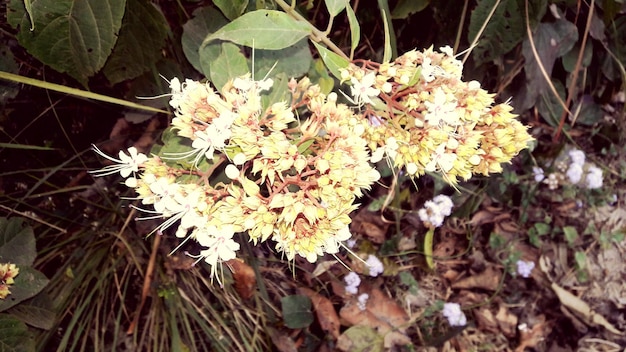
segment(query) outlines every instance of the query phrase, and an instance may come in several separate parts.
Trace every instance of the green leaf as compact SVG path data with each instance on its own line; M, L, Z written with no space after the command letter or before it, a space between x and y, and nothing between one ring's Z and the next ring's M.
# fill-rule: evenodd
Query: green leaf
M273 76L273 86L269 92L262 92L261 98L262 104L262 108L265 110L272 104L279 102L285 102L290 103L291 95L288 87L289 77L284 73L280 73Z
M385 11L382 7L381 12L383 18L384 32L384 46L382 63L390 62L392 57L392 46L391 39L392 37L390 32L392 27L391 26L391 20L388 16L389 10ZM379 0L379 4L381 1Z
M88 79L103 67L111 52L117 40L117 35L120 29L124 12L126 0L40 0L32 2L32 13L35 30L30 32L31 22L25 13L8 11L7 17L23 14L20 23L20 27L17 36L19 42L28 52L41 61L60 72L67 73L86 86ZM17 21L14 17L10 21Z
M11 293L4 300L0 300L0 312L4 311L12 307L25 300L35 296L37 294L48 284L49 280L40 272L29 266L18 266L19 270L19 274L15 277L14 282L9 288Z
M212 62L210 71L211 75L211 81L219 91L230 79L249 73L250 70L245 56L241 53L240 49L237 45L230 43L221 43L221 51L218 57Z
M332 17L336 17L345 7L346 9L346 0L324 0L324 2L328 11L331 16Z
M490 18L491 13L498 0L480 0L472 13L468 30L468 42L473 42L481 29L488 20L488 22L477 45L473 50L473 55L478 65L488 62L501 57L510 51L524 39L526 35L525 18L525 9L524 0L502 0ZM532 29L545 12L546 8L546 0L529 2L529 7L531 26Z
M405 19L414 13L420 12L424 10L430 4L430 0L400 0L393 9L392 14L392 19Z
M251 63L254 67L255 79L258 80L263 79L267 74L271 77L283 72L288 77L299 77L305 74L309 69L313 60L308 44L307 40L301 40L292 46L279 50L255 50L255 62Z
M10 262L18 266L25 265L27 266L32 265L37 254L36 251L35 237L32 229L30 225L26 224L23 218L13 217L8 219L3 217L0 220L0 263L5 263Z
M575 25L565 20L558 20L553 23L542 23L538 25L533 35L533 41L539 58L548 76L551 76L554 65L557 59L572 49L578 39L578 31ZM531 45L527 37L522 46L522 51L525 61L524 71L526 78L526 95L520 104L515 107L521 110L525 110L538 104L543 99L542 95L547 94L553 95L539 66Z
M325 66L323 60L318 58L313 63L307 75L313 83L316 83L320 86L322 93L326 94L326 95L330 93L334 87L335 82L333 78L329 76L328 71Z
M570 246L572 246L577 238L579 237L578 233L575 227L571 226L566 226L562 228L565 236L565 238Z
M562 56L562 63L565 70L570 73L574 71L580 50L581 49L580 44L576 44L572 49ZM581 67L584 68L588 67L591 63L593 55L593 41L589 40L586 44L581 63Z
M219 54L219 44L214 44L207 46L204 50L200 50L204 38L213 33L228 23L227 19L218 11L211 7L202 7L193 12L194 17L183 25L183 32L181 41L184 54L195 69L203 73L206 77L210 77L210 72L203 71L204 69L208 70L210 66L210 62L216 58ZM204 61L204 66L200 63Z
M575 112L576 120L575 119L576 124L581 124L587 126L592 126L603 120L604 114L602 107L595 102L592 96L588 95L583 95L580 99L575 105L573 111Z
M127 0L126 10L117 42L110 57L103 68L103 72L112 85L126 80L135 78L152 68L161 56L161 49L165 44L168 28L168 24L162 13L152 4L145 0Z
M213 2L222 12L229 20L233 20L240 16L244 11L248 5L248 0L213 0Z
M341 79L341 75L339 70L342 68L347 68L349 64L349 61L319 44L313 41L312 42L317 49L321 58L328 69L336 78Z
M206 37L201 46L207 45L211 42L218 39L229 41L242 45L259 49L277 50L289 47L310 34L311 30L308 24L294 19L285 13L280 11L270 10L258 10L245 14L226 25L216 32Z
M384 351L384 339L375 330L368 326L362 325L355 325L347 330L340 336L339 341L345 348L344 350L356 352L380 352Z
M551 90L547 90L542 89L536 104L537 110L547 123L553 127L557 127L564 110L558 99L554 95ZM565 89L563 85L560 81L554 80L552 82L558 94L561 101L565 101ZM530 82L526 82L529 86L529 90L542 88L542 86L534 87L534 89ZM531 83L535 85L535 82Z
M353 58L355 50L357 47L360 40L360 26L355 14L351 6L347 5L346 10L350 28L351 34L351 45L350 58Z
M302 295L292 295L281 298L282 313L284 320L286 326L292 329L298 329L307 327L314 321L314 317L311 311L311 301L309 297Z
M56 317L56 313L54 312L52 304L53 298L41 292L40 294L9 309L7 312L11 314L27 324L42 329L47 330L51 329L54 325Z
M6 314L0 314L0 351L27 352L36 351L35 345L35 341L32 335L28 330L28 327L22 322L10 315Z

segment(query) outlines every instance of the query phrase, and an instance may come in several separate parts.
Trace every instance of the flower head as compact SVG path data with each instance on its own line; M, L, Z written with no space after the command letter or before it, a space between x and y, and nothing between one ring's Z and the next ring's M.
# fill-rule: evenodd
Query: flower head
M529 277L532 271L535 266L535 263L531 261L527 261L519 260L516 263L517 269L517 273L521 276L525 278Z
M451 326L464 326L467 324L467 320L458 303L445 303L443 308L442 313L446 318Z
M358 288L361 282L361 280L358 274L354 272L349 272L344 278L344 282L346 283L345 290L346 292L351 294L355 294L358 292Z

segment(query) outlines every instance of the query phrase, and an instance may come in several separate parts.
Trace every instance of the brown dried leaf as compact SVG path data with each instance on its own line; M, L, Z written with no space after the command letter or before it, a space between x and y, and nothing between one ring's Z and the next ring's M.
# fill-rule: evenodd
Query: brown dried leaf
M379 244L384 242L386 233L386 228L383 228L373 223L364 221L360 223L360 232L361 232L370 238L371 241Z
M479 288L492 291L495 291L497 288L502 275L502 272L491 265L488 265L485 270L481 273L467 277L451 284L452 288L457 289L464 289Z
M498 313L496 315L497 322L500 329L505 336L511 338L516 336L516 332L518 320L517 316L509 312L505 305L500 305Z
M336 340L340 334L340 324L339 317L337 314L331 301L327 298L310 289L303 287L297 289L299 294L305 295L311 299L317 318L321 328L332 335Z
M228 267L231 269L235 283L235 288L238 293L242 299L249 299L253 294L256 290L256 276L253 268L244 262L238 259L232 259L227 262Z
M533 348L537 347L537 344L544 341L549 332L545 322L545 318L543 315L539 316L540 321L535 324L532 328L524 327L519 328L519 338L520 342L519 346L515 350L515 352L524 352L528 348Z

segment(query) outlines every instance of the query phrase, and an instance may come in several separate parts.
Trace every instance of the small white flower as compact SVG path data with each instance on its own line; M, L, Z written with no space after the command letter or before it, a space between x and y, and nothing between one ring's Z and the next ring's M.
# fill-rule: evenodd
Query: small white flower
M354 272L349 272L344 278L344 282L346 283L345 290L346 292L351 294L355 294L358 292L358 288L361 282L361 280L358 274Z
M369 298L369 296L367 293L363 293L357 297L357 302L358 308L362 311L364 311L366 309L366 305Z
M443 90L443 89L438 86L431 95L433 96L432 101L424 101L424 104L427 110L424 114L425 119L431 126L438 126L442 122L453 126L461 123L457 111L456 113L457 101L453 97L451 101L448 101L449 97Z
M603 177L602 170L599 168L595 166L589 166L588 170L586 175L585 184L588 189L596 189L602 187L603 183Z
M119 165L109 165L99 170L89 171L97 177L109 175L119 172L122 177L126 178L132 174L134 174L139 171L139 167L148 160L147 156L141 153L139 153L135 147L128 148L128 155L122 151L119 152L119 160L111 157L104 153L94 145L91 145L94 151L101 156Z
M583 151L575 149L569 151L569 155L573 164L576 164L582 167L584 165L585 161L585 155Z
M536 182L540 182L544 180L545 177L543 168L538 167L532 167L534 178Z
M425 202L423 208L418 211L418 215L423 222L428 226L438 227L442 226L445 217L451 215L452 209L454 205L452 201L448 196L444 195L439 195L430 200Z
M455 303L445 303L443 308L442 313L448 320L450 326L464 326L468 323L466 317L462 311L459 304Z
M363 77L360 81L353 77L351 79L352 86L351 91L353 97L356 104L359 105L364 104L362 103L372 104L371 97L377 97L380 93L379 89L373 87L376 80L376 76L374 72L370 72Z
M581 179L583 172L582 166L578 164L574 163L572 163L569 167L566 173L567 176L569 180L572 184L574 184L578 183Z
M532 271L535 266L535 263L531 261L527 262L528 261L518 260L516 263L517 269L517 273L521 276L525 278L529 277Z
M384 269L383 263L374 255L369 254L368 259L365 261L369 268L369 275L373 277L377 277L378 275L383 273Z

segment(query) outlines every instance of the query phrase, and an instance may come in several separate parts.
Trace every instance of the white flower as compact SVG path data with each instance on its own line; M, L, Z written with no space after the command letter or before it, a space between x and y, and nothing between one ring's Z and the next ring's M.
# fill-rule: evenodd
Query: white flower
M99 170L89 171L97 177L109 175L119 172L122 177L126 178L132 174L134 174L139 171L139 167L148 160L147 156L141 153L139 153L135 147L128 148L128 155L121 151L119 153L119 159L116 159L105 154L94 145L91 145L94 151L101 156L117 164L118 165L109 165Z
M545 177L543 168L538 167L532 167L534 178L536 182L540 182L544 180Z
M588 189L594 189L602 187L603 181L603 177L602 170L599 168L595 166L589 166L588 170L586 175L585 184Z
M457 103L455 98L448 102L448 96L441 87L437 87L431 95L433 96L433 101L424 101L424 104L428 110L424 113L424 118L430 125L437 126L442 122L453 126L461 123L457 111L456 113Z
M374 72L370 72L363 77L360 81L353 77L351 79L352 86L351 89L351 93L354 98L355 103L358 105L364 104L362 103L372 104L371 97L377 97L380 93L379 89L373 87L376 80L376 76Z
M384 269L383 263L374 255L370 254L367 259L366 262L369 268L369 275L373 277L377 277L379 274L383 273Z
M574 184L578 183L581 179L583 172L582 165L577 164L575 163L571 163L566 173L567 176L569 180L572 184Z
M397 154L397 150L399 146L395 138L390 136L386 141L384 146L378 148L373 152L370 160L372 163L376 163L382 159L386 154L390 159L394 159Z
M239 176L239 170L236 166L232 164L228 164L225 169L225 173L228 178L232 180L234 180L238 178Z
M362 311L364 311L366 309L366 305L369 298L369 296L367 293L363 293L357 297L357 302L358 308Z
M443 308L442 313L447 319L451 327L452 326L464 326L468 323L466 317L462 311L459 304L455 303L445 303Z
M361 280L358 274L354 272L349 272L344 278L345 284L346 282L345 290L346 292L351 294L355 294L358 292L358 288L361 282Z
M457 158L457 154L453 153L446 152L446 144L440 144L437 148L432 156L431 160L425 167L425 171L432 172L441 171L445 173L449 172L454 166L454 163Z
M569 151L569 155L573 164L576 164L582 167L584 165L585 161L585 155L583 151L575 149Z
M452 201L448 196L444 195L439 195L430 200L425 202L424 207L418 211L418 215L423 222L428 226L439 227L443 224L445 217L451 215L452 209L454 205Z
M525 278L529 277L532 271L535 266L535 263L531 261L527 262L528 261L519 260L516 262L517 268L517 273L521 276Z

